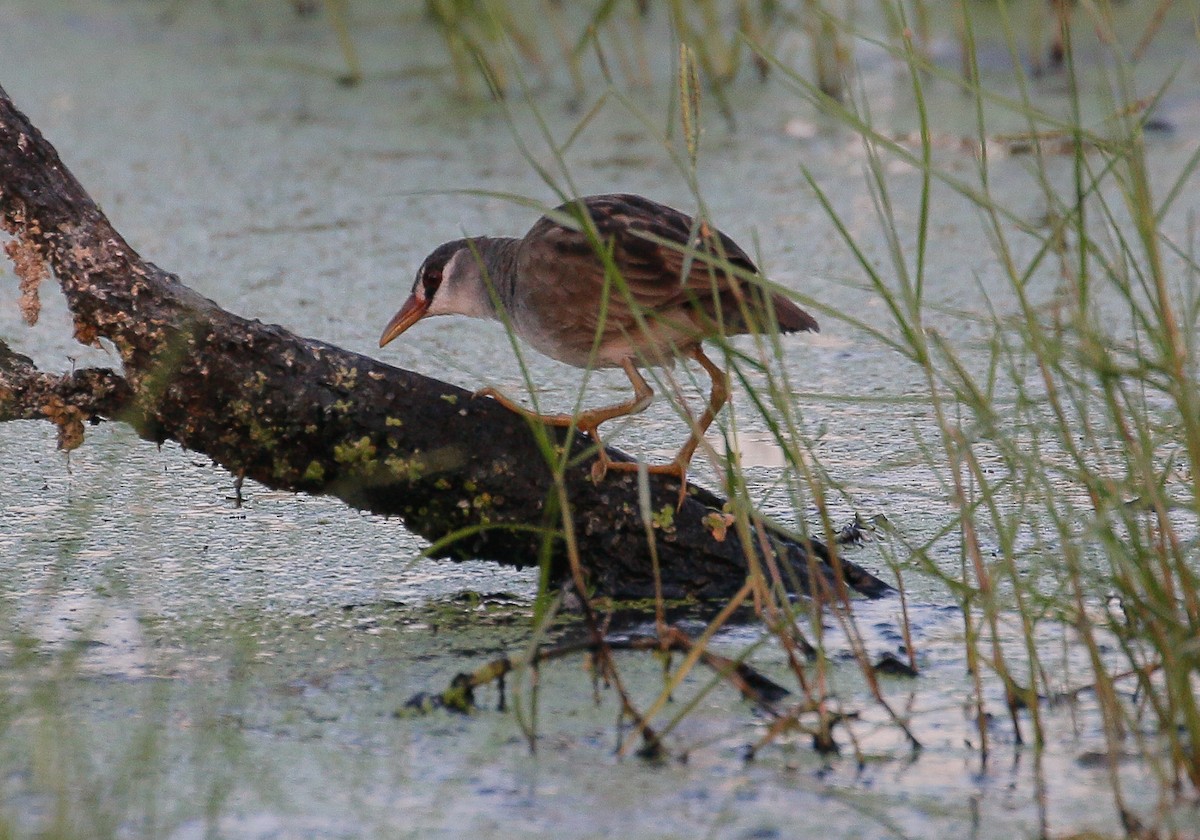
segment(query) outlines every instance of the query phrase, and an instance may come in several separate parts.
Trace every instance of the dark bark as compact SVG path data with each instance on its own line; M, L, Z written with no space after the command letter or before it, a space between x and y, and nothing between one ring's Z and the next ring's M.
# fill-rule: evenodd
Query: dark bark
M232 315L183 285L177 277L144 260L119 235L39 133L0 90L0 216L13 241L8 249L26 286L35 284L37 267L48 262L64 291L81 342L109 339L121 354L123 374L90 370L62 377L39 373L19 357L0 349L0 420L44 416L60 425L60 445L74 446L82 419L96 415L128 421L147 440L171 439L271 488L337 496L353 507L402 518L409 529L435 542L466 528L466 535L438 550L439 555L488 559L518 567L537 563L544 548L549 548L559 577L566 570L563 540L543 534L562 531L552 475L527 422L488 399L472 399L470 392L265 324ZM652 559L639 507L635 474L611 474L597 485L589 479L590 455L566 470L564 482L581 559L598 593L640 598L653 592ZM745 551L734 531L718 542L706 517L724 501L695 486L669 526L656 528L656 544L664 591L669 596L717 597L735 592L746 576ZM884 583L846 562L831 563L823 545L794 542L766 524L767 541L802 586L811 586L810 567L826 584L841 581L870 596L891 591ZM674 509L678 491L674 480L649 476L653 510ZM559 442L582 454L588 440L555 432Z

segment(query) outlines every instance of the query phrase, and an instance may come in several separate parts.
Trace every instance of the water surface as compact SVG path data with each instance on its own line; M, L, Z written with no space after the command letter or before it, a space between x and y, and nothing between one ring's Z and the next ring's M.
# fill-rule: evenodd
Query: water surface
M890 558L906 566L922 677L883 685L926 749L915 756L868 695L836 626L827 631L837 701L863 717L853 728L863 756L819 757L799 735L743 760L767 722L725 687L710 693L670 737L670 760L616 759L617 709L610 692L593 693L578 658L549 664L540 671L536 753L531 753L517 717L489 689L473 717L395 715L409 695L445 687L454 674L527 645L537 575L484 564L429 561L400 523L366 516L330 500L245 487L246 504L235 507L233 478L198 454L142 442L117 424L98 427L70 457L56 453L50 424L12 423L0 427L0 551L8 571L0 580L0 828L18 836L325 837L733 837L1035 836L1040 772L1053 831L1116 830L1097 716L1088 696L1045 712L1054 738L1038 765L1003 716L1000 686L988 688L992 755L981 761L963 654L961 615L939 583L912 570L905 545L920 545L946 529L954 508L914 442L934 432L920 371L821 309L822 334L786 340L782 352L803 426L842 492L833 499L835 520L882 516L897 530L879 532L850 556L887 577ZM376 353L375 340L428 250L463 233L522 234L536 215L503 199L453 190L509 192L556 201L514 141L501 105L456 102L438 71L446 59L429 30L383 3L355 8L368 79L353 90L332 83L340 58L326 21L294 19L282 8L189 2L164 22L162 4L9 2L0 8L0 80L138 251L225 307L359 352ZM804 182L807 166L881 265L888 257L864 183L862 145L780 85L737 84L738 132L708 110L700 160L700 188L714 219L756 256L772 278L828 308L884 324L884 302L861 288L860 273ZM650 128L614 101L565 154L579 192L636 191L689 210L695 199L654 133L666 129L665 95L632 93ZM491 385L522 394L522 375L500 326L446 318L416 326L381 357L468 388ZM980 311L985 291L1004 306L1005 281L984 243L980 219L949 190L938 190L931 300ZM73 344L61 297L45 285L43 319L32 329L19 322L14 277L0 284L0 337L48 370L118 363L114 354ZM782 458L741 391L734 404L741 453L762 506L786 521L817 520L777 486ZM1175 130L1150 137L1155 165L1179 173L1200 129L1194 38L1179 81L1160 109ZM865 84L875 116L911 132L906 82L887 58L864 47ZM671 452L683 429L663 399L619 433L618 445L654 458ZM971 133L971 103L948 93L931 101L947 165L969 172L975 160L956 135ZM582 374L527 352L543 408L572 406ZM901 649L897 601L855 606L872 656ZM993 187L1002 202L1043 214L1025 162L1016 157L994 163ZM756 644L755 664L787 685L784 657L750 625L725 631L716 644L728 654ZM566 140L580 116L568 91L549 86L532 97L555 138ZM887 173L901 231L915 224L919 174L896 160ZM662 685L656 661L622 655L626 681L646 705ZM1152 811L1157 781L1134 758L1120 763L1131 803ZM509 107L538 164L553 164L527 107L516 100ZM1064 688L1089 674L1081 651L1059 630ZM597 373L588 386L589 404L624 397L622 376ZM967 343L971 322L933 313L933 324ZM940 541L934 562L953 569L959 556L952 539ZM1062 80L1047 79L1037 91L1050 103L1062 100ZM1066 185L1072 160L1048 163ZM713 468L698 461L695 478L715 483ZM1017 626L1004 650L1020 662ZM1175 65L1145 71L1150 84ZM529 705L529 687L508 702ZM556 633L579 632L567 618Z

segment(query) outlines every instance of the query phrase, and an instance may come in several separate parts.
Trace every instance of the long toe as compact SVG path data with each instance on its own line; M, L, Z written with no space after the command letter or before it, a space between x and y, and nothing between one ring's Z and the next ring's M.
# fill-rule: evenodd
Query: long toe
M484 387L474 392L471 398L491 398L507 409L528 419L548 425L565 428L574 424L575 420L573 416L568 414L543 414L529 410L500 391L492 387Z
M612 463L608 457L603 443L599 438L595 428L582 430L594 440L597 446L596 458L591 467L591 476L593 483L597 484L603 480L606 475L608 470Z
M681 507L686 498L688 485L686 477L688 464L677 460L663 464L645 465L647 473L659 475L665 475L675 477L679 482L679 497L677 508ZM637 462L611 461L607 465L607 471L636 472L641 465Z
M611 464L605 457L598 457L591 467L591 476L593 483L597 484L604 479Z
M506 408L517 413L531 413L513 399L509 398L506 394L494 387L488 386L476 390L472 393L471 398L476 399L490 398L498 402Z

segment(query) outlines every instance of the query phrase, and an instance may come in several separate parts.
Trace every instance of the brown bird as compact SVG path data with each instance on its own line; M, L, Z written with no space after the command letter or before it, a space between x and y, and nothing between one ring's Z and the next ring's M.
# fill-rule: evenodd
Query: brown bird
M681 212L637 195L617 194L586 197L566 203L537 221L523 238L481 237L451 241L435 249L422 264L408 299L385 327L379 342L383 347L425 316L453 314L507 321L518 336L549 357L580 368L620 367L628 376L635 392L629 401L572 414L533 414L490 387L478 393L493 397L512 410L553 426L577 426L598 443L598 460L592 471L598 481L608 469L637 470L637 464L608 460L597 428L607 420L644 411L654 395L637 366L673 366L677 357L692 357L712 379L711 395L703 415L693 423L689 438L670 463L647 467L650 472L674 475L680 479L682 497L687 467L704 433L729 397L728 376L704 354L701 344L705 339L755 332L818 330L817 321L782 295L766 290L752 261L728 236Z

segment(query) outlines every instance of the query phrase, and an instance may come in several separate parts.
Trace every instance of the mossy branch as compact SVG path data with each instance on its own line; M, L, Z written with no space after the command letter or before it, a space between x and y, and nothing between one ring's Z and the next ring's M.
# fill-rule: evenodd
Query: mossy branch
M526 420L488 399L474 399L465 390L226 311L183 285L178 277L142 259L119 234L39 132L0 89L0 223L12 237L10 252L28 297L35 294L42 262L53 270L75 322L75 337L86 344L107 338L119 352L124 371L85 371L65 377L41 374L11 354L0 419L43 416L65 429L59 444L73 447L86 417L105 416L131 423L143 437L160 442L169 438L206 455L236 474L277 489L332 495L359 509L402 518L409 529L435 542L439 556L487 559L516 567L537 564L546 540L551 540L552 574L562 580L566 566L550 468ZM587 438L554 430L556 444L582 453L563 476L580 553L595 592L621 597L645 597L654 592L652 554L640 510L636 474L611 475L597 484L591 480ZM689 486L687 500L668 527L652 528L664 596L718 598L737 591L747 576L747 554L761 548L742 545L736 533L715 533L708 514L725 502L702 488ZM829 554L820 543L792 539L768 525L769 545L803 588L834 586L839 580L868 595L884 595L891 588L866 572ZM650 476L651 510L675 505L679 486L669 477ZM610 449L609 458L628 461L628 456Z

